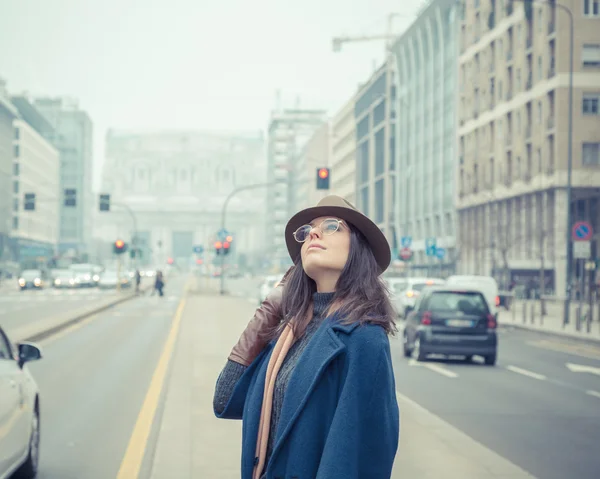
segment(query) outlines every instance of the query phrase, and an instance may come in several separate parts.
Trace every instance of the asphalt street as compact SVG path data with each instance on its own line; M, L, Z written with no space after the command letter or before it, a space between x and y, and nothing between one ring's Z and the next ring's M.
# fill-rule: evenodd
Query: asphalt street
M114 290L100 290L96 288L62 289L47 288L42 290L30 290L22 291L12 290L0 292L0 324L9 334L16 329L28 325L45 318L62 315L68 316L68 313L105 302L111 297L116 297L118 293Z
M579 343L520 330L500 330L498 365L494 367L485 366L476 359L470 364L460 359L433 358L424 362L403 358L401 337L392 341L397 390L485 446L537 477L547 479L581 478L597 478L600 470L600 458L597 453L597 446L600 442L600 346Z
M45 359L30 366L40 388L42 417L41 427L42 435L39 479L99 479L114 478L118 471L181 296L185 278L169 280L164 298L146 295L121 304L40 343Z

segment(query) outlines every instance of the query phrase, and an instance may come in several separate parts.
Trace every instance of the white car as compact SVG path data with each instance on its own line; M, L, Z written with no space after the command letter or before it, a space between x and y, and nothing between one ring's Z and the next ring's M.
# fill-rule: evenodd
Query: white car
M119 276L116 271L105 271L101 276L98 283L98 287L101 289L115 289L120 280L121 288L128 288L131 286L131 282L129 276L127 272L121 272Z
M276 287L283 277L282 273L281 275L271 275L266 277L264 281L261 285L259 290L259 294L258 303L260 305L271 291Z
M0 327L0 479L8 479L12 474L21 479L32 479L37 475L39 456L40 430L40 408L38 387L27 366L27 362L39 360L42 356L40 349L34 344L24 342L14 346Z
M461 287L462 286L481 292L485 298L489 309L492 314L497 317L499 305L500 305L499 290L496 280L490 276L466 275L454 275L447 278L447 284L449 285Z
M434 278L420 277L422 278L408 278L405 285L404 289L400 292L394 295L395 304L398 314L406 318L409 312L414 309L417 300L421 293L426 287L436 285L443 285L445 280Z

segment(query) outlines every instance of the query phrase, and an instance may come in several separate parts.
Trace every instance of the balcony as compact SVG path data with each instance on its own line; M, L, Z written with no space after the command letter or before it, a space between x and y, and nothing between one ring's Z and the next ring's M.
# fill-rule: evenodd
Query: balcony
M550 116L547 120L547 128L548 130L552 130L555 126L555 118L554 116Z

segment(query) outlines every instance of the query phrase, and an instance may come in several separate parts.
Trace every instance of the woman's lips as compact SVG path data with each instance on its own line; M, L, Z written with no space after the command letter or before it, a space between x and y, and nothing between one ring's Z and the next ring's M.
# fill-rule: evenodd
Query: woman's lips
M309 245L308 249L319 249L324 250L326 249L322 246L317 244L311 244L313 245Z

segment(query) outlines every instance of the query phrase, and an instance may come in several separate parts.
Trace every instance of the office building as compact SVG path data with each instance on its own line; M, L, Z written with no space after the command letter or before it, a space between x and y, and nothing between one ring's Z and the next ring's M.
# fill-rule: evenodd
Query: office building
M340 110L335 114L331 120L330 133L331 131L330 146L331 180L331 193L343 197L351 203L356 205L356 120L354 114L354 109L356 98L354 95L350 100L346 102Z
M459 75L459 161L457 206L459 211L461 266L463 272L495 275L502 284L536 282L538 287L542 276L544 293L565 296L567 259L574 251L568 247L571 225L576 221L588 221L596 232L591 241L590 258L598 257L600 159L600 46L598 1L584 0L568 3L574 19L572 127L569 123L570 32L568 15L553 4L513 2L466 2L461 13ZM572 160L572 193L570 206L566 198L570 156ZM572 265L573 278L582 277L583 262L573 260ZM567 212L570 207L573 221L568 225ZM572 148L569 152L569 136L572 132Z
M396 120L397 189L395 220L400 236L408 239L413 256L409 264L413 274L448 274L454 271L457 254L454 199L455 195L456 140L456 111L455 107L457 66L456 17L457 4L452 0L434 0L425 7L414 22L392 45L397 93L396 107L398 112Z
M294 208L298 211L305 208L313 206L322 198L327 195L331 194L331 190L317 190L317 173L321 168L330 168L330 127L328 123L323 123L313 134L301 150L297 158L293 163L293 180L295 196Z

